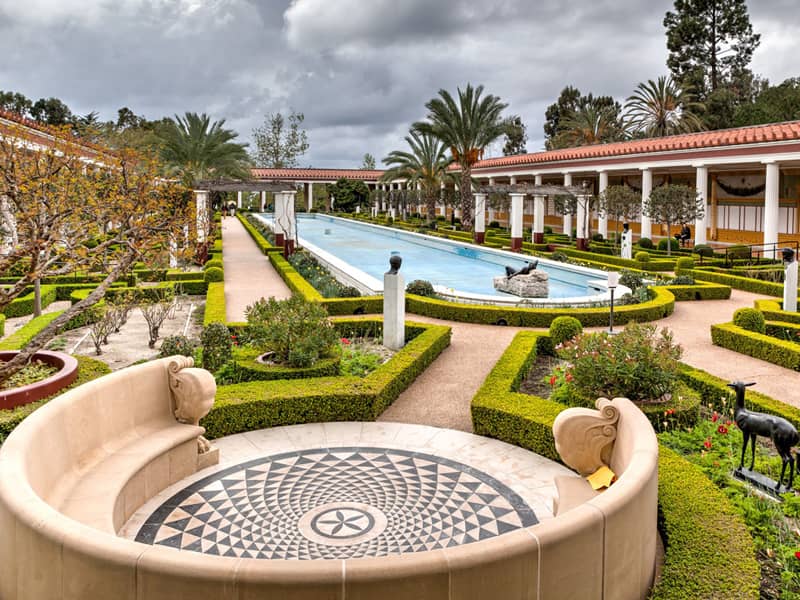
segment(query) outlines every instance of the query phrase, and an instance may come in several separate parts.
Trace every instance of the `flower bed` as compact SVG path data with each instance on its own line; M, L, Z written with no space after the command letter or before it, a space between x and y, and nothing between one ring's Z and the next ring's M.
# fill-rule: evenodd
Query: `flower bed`
M0 409L8 409L29 404L50 396L73 383L77 377L78 363L72 356L60 352L40 351L33 355L33 360L49 365L58 369L56 373L39 381L11 389L0 390ZM2 351L0 355L0 361L9 361L19 353L14 351Z

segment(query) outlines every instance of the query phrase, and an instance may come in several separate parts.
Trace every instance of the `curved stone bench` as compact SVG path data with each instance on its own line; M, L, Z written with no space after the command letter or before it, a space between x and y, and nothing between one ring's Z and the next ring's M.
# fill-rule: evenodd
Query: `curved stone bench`
M500 598L507 600L563 598L634 600L644 598L652 578L655 550L655 473L649 444L654 435L622 401L613 401L621 406L615 452L631 457L616 483L603 493L538 524L479 542L433 551L374 558L297 561L227 558L146 545L116 537L115 533L133 507L160 487L202 466L197 438L202 429L174 421L170 385L181 369L168 370L168 358L118 372L64 394L30 416L9 437L0 454L0 600L68 599L73 600L174 600L182 598L226 600L375 599L442 600ZM93 485L106 493L81 496Z

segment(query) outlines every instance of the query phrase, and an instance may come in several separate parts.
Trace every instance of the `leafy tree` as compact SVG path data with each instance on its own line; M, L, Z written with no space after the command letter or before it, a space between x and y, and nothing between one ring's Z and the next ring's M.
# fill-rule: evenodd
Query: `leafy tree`
M519 115L514 115L505 120L506 129L505 136L505 142L502 151L504 156L508 156L524 154L527 152L526 147L527 138L526 127Z
M7 92L0 90L0 109L16 113L22 116L28 117L33 106L33 102L21 93L13 92Z
M609 107L597 107L586 105L560 121L560 132L552 143L553 148L565 148L617 141L624 138L624 130L617 112Z
M365 153L362 162L361 170L376 170L376 162L374 156L369 153Z
M628 186L622 185L609 185L599 197L598 208L599 212L614 220L616 224L615 246L620 237L620 223L624 220L629 220L635 217L640 213L641 207L641 196Z
M734 118L734 126L743 126L787 121L800 119L800 78L790 78L776 86L767 86L757 97L754 102L741 105L737 108Z
M398 178L407 180L415 186L419 183L422 198L426 205L426 219L429 225L435 221L435 216L436 203L440 195L441 185L445 180L453 180L447 172L447 167L452 163L452 159L447 154L447 147L440 139L428 134L424 134L412 129L405 139L411 151L392 151L382 161L390 168L381 179L388 182Z
M52 97L47 99L42 98L36 101L31 108L30 112L33 119L42 123L50 125L64 125L73 122L73 115L69 107L60 100Z
M627 99L625 106L625 116L626 124L631 131L641 134L645 137L659 137L702 130L703 126L701 119L692 111L703 109L700 105L694 103L688 93L677 85L671 77L661 76L655 81L651 80L639 84L634 94Z
M161 144L161 157L165 164L169 175L178 177L188 187L192 187L198 181L212 178L229 177L244 179L249 178L249 158L246 151L246 144L240 144L233 141L239 135L232 130L224 128L225 120L211 122L209 115L186 112L184 119L176 115L174 119L169 119L158 132Z
M663 21L666 31L669 54L667 65L674 77L685 89L691 89L698 99L707 104L706 126L710 128L729 125L731 116L736 104L746 99L749 93L748 86L752 84L752 74L748 69L753 53L760 43L760 34L754 34L747 10L745 0L675 0L673 12L668 10ZM723 89L728 90L723 95L718 92Z
M612 120L618 121L621 107L611 96L594 97L591 93L586 96L582 95L578 89L568 85L562 91L557 101L546 109L544 129L546 149L550 150L562 147L558 145L557 139L563 128L563 121L569 119L571 115L584 108L591 107L598 111L607 108L614 114Z
M86 149L77 145L69 127L56 128L48 141L37 138L35 148L23 143L30 135L28 128L12 126L0 141L0 196L7 248L0 258L0 273L7 276L14 272L15 281L0 291L0 311L38 279L65 274L80 270L102 273L105 279L86 298L66 309L28 343L16 358L0 366L0 382L24 365L33 353L40 349L71 319L81 314L101 299L108 288L138 261L151 262L163 252L163 242L171 236L181 239L183 226L190 223L187 190L160 177L162 167L154 161L129 151L114 153L92 152L93 164L87 165Z
M340 178L335 184L328 184L328 193L334 197L335 201L334 210L342 212L353 212L356 206L366 206L369 199L369 190L366 184L360 180L352 180L344 178Z
M279 112L267 115L262 126L254 129L252 133L256 148L253 156L253 160L257 166L267 168L288 168L297 167L299 157L305 154L309 146L306 131L301 127L304 120L304 114L292 112L287 119Z
M461 166L459 191L461 200L462 224L466 230L471 230L473 225L473 204L471 171L473 165L481 159L485 148L505 132L505 127L500 115L507 105L501 102L499 97L489 94L482 97L484 89L482 84L474 88L468 83L464 90L458 89L458 102L453 98L450 93L443 89L439 90L439 97L430 100L425 106L428 110L427 121L415 123L413 127L423 134L432 135L440 139L449 148L453 159Z
M680 223L687 223L703 216L705 209L705 202L694 188L683 185L667 184L654 189L649 197L644 201L642 209L645 216L649 217L653 222L666 225L669 233L672 225ZM667 244L667 250L670 255L671 244Z

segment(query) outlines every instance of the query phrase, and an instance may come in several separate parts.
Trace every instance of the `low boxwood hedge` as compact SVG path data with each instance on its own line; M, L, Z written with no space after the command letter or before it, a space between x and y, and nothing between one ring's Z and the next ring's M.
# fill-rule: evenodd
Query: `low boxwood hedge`
M800 344L777 339L767 335L749 331L730 323L711 325L711 332L712 342L716 345L793 370L800 370Z
M201 271L185 271L178 269L171 269L166 272L165 280L170 281L190 281L203 280L205 274Z
M317 361L312 367L302 368L295 368L280 366L272 366L261 363L257 359L261 352L249 347L238 347L233 349L233 356L235 376L241 382L278 380L282 379L300 379L338 375L339 369L340 357L325 358Z
M0 410L0 444L4 441L14 428L26 417L58 395L68 390L88 382L111 372L110 367L101 361L80 355L74 355L78 362L78 375L75 381L68 387L54 395L36 402L12 409Z
M669 260L651 260L644 262L603 254L578 250L566 247L559 247L555 249L569 257L581 260L589 260L600 264L611 265L619 267L646 270L656 272L672 271L675 267L675 259Z
M796 312L783 311L781 301L765 300L756 300L754 303L755 308L763 313L766 321L776 321L800 324L800 313Z
M13 300L0 311L8 318L14 318L32 314L34 310L34 293L32 289L29 291L23 289L23 294ZM40 284L41 304L41 308L45 308L57 300L57 293L56 286L52 285Z
M783 284L774 283L753 279L746 277L721 273L712 270L704 269L678 269L675 274L682 275L690 275L697 281L711 282L726 285L736 289L753 293L779 297L783 298Z
M226 306L224 286L224 282L217 282L213 283L209 283L206 295L206 300L203 325L205 326L214 322L220 322L225 323L227 319L226 314Z
M21 349L26 345L40 332L56 318L64 312L62 311L54 311L56 312L46 313L32 319L16 331L0 342L0 350L4 351Z
M666 554L661 577L653 592L653 598L675 600L746 598L758 599L760 574L753 542L744 523L724 494L695 466L672 451L661 446L659 462L659 527L665 537ZM552 425L555 417L565 406L534 396L517 393L518 386L535 359L543 335L532 332L520 332L497 363L472 401L472 419L475 433L492 437L523 447L554 460L559 460L552 437Z
M259 381L218 387L215 405L202 422L210 438L269 427L301 423L352 420L375 420L397 397L450 343L451 332L450 327L406 322L407 334L415 336L388 361L366 377L322 377L306 380L302 386L291 380Z
M245 216L241 212L237 213L237 217L263 254L268 255L274 253L281 253L283 248L270 244L250 221L250 219L255 217Z
M693 285L676 285L658 286L663 287L671 292L677 301L710 300L729 299L731 294L731 287L726 285L704 282L697 282Z

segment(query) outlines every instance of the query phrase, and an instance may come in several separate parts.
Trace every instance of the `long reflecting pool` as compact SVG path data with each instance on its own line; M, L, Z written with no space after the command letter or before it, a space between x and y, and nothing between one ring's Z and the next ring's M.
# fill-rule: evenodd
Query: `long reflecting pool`
M366 293L382 293L383 275L388 269L388 260L392 253L403 257L401 272L407 282L417 279L430 281L439 294L466 301L497 303L519 303L521 298L493 290L493 278L505 274L504 266L522 267L530 257L508 252L320 214L297 214L298 242L332 270L339 279L357 287ZM531 299L535 304L581 304L601 302L607 299L606 272L540 259L538 268L549 274L549 298ZM272 227L272 214L256 215Z

